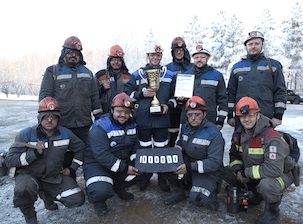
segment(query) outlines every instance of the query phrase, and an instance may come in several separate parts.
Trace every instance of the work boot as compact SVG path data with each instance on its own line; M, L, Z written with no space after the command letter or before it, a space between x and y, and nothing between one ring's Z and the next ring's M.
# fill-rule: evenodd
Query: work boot
M119 197L121 199L125 201L128 201L133 199L134 197L134 195L133 194L126 191L124 186L123 185L115 184L114 185L114 191Z
M153 174L151 173L146 173L142 174L136 178L136 183L140 190L142 191L146 190L146 189L149 185L150 181L150 177L151 178Z
M39 192L40 199L41 198L44 202L45 208L48 210L56 210L58 209L58 205L52 200L52 198L45 193L43 192Z
M37 219L36 212L34 206L29 206L31 207L19 207L20 211L23 213L26 223L27 224L38 224Z
M95 213L99 216L103 216L107 214L108 212L108 208L106 202L104 201L105 202L94 203L94 207Z
M182 192L177 192L173 193L169 196L164 199L164 204L167 205L172 205L177 203L186 199L186 196L184 191L180 191Z
M269 203L265 202L265 207L264 212L260 219L257 222L257 224L274 224L278 223L279 219L279 206L281 202L281 200L275 203Z
M165 192L171 191L170 190L170 185L169 187L168 182L167 180L163 178L162 174L158 173L158 185L159 185L161 190Z
M213 192L209 197L209 200L207 204L206 203L206 207L213 211L217 211L219 207L219 203L217 198L217 194Z

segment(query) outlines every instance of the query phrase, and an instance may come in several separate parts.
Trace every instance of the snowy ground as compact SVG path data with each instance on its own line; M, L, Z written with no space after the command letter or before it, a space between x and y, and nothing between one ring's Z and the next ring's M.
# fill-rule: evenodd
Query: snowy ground
M164 206L161 199L168 194L160 191L157 185L157 179L155 174L152 179L151 184L145 192L139 191L136 186L129 187L129 191L135 194L135 199L130 202L121 201L116 195L107 201L110 211L105 217L99 218L94 213L92 205L87 202L82 207L71 209L67 209L59 203L59 210L53 211L49 211L44 208L43 202L39 199L35 204L38 218L40 224L47 224L51 223L60 224L74 224L117 223L134 224L163 223L170 224L229 223L233 224L242 223L253 223L263 211L263 204L256 207L250 207L247 213L231 214L226 211L226 194L223 186L219 196L220 206L219 211L214 212L204 208L199 208L191 205L185 201L173 206ZM14 97L10 96L10 100L1 100L0 94L0 126L1 130L0 141L0 150L7 150L13 142L16 134L22 129L36 123L37 108L38 104L35 98L30 99L33 101L17 101ZM303 212L303 176L301 172L300 180L302 184L298 187L292 186L288 188L283 197L281 207L281 219L280 223L303 223L302 210ZM13 207L12 203L14 183L13 179L9 177L0 177L0 224L19 224L24 223L23 217L19 210ZM277 128L280 130L287 130L298 139L302 154L303 142L303 105L295 105L287 104L288 108L283 119L283 124ZM230 139L233 129L226 124L223 129L222 132L226 142L224 163L228 165L228 151L230 144ZM82 189L85 189L81 169L78 173L78 181ZM303 170L301 156L299 163L301 170Z

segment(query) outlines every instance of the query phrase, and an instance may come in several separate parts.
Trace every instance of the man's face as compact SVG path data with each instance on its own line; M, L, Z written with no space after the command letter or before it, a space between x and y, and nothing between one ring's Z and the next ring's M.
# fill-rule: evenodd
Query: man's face
M45 115L44 115L41 122L41 125L45 131L50 132L56 129L57 125L58 125L59 117L56 115L50 113Z
M186 112L188 113L187 114L188 120L191 126L195 127L200 125L202 122L206 114L207 113L200 110L190 110Z
M122 65L122 61L121 58L115 57L110 60L110 65L115 72L115 70L117 71L121 70Z
M65 62L68 64L78 64L80 60L80 51L76 50L71 50L64 58Z
M209 57L207 54L201 53L197 53L199 54L195 54L193 58L194 59L194 63L198 68L202 68L203 66L207 64Z
M178 60L182 60L184 57L184 49L182 48L177 48L173 50L173 53L176 59Z
M148 59L151 66L156 66L160 65L160 64L162 57L162 53L150 53L146 56L148 56Z
M246 44L246 49L248 54L251 55L256 55L260 53L262 49L263 45L262 39L260 38L256 38L249 40Z
M121 107L114 107L112 110L112 112L114 120L118 121L119 123L123 125L124 124L128 121L130 117L131 111L129 108Z
M260 117L260 113L258 112L254 113L249 113L245 115L241 116L239 116L239 118L241 123L244 128L244 129L249 130L251 129L256 125L257 121Z

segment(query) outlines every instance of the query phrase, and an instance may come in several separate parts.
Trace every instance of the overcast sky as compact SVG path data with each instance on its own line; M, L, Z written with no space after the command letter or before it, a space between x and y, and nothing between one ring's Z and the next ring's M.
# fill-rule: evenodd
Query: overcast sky
M201 0L124 0L105 1L99 0L54 0L50 1L38 0L11 0L9 1L1 1L0 6L1 35L0 36L0 56L9 57L18 56L35 52L60 52L63 43L66 38L73 35L78 36L82 42L84 49L98 49L106 45L110 46L126 40L136 41L138 44L142 44L150 29L152 29L155 35L163 46L165 50L170 47L171 40L177 36L182 35L189 22L194 15L198 15L205 23L215 21L218 12L222 10L226 12L228 16L234 14L245 23L245 32L251 31L264 9L269 9L274 19L280 20L284 20L288 18L292 7L297 0L282 1L275 3L271 1L261 0L246 1L240 0L213 0L209 1Z

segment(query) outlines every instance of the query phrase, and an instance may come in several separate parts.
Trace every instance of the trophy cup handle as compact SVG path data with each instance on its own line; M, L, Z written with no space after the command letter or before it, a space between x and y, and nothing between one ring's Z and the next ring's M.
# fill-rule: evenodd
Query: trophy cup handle
M160 77L160 81L162 81L162 80L165 76L167 71L167 67L166 66L162 66L161 73L163 73L162 77Z
M141 75L144 75L143 69L141 67L138 71L138 73L142 80L144 80L143 76Z

